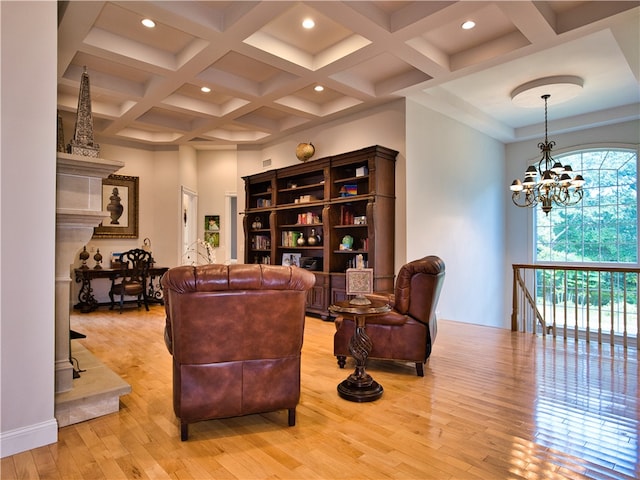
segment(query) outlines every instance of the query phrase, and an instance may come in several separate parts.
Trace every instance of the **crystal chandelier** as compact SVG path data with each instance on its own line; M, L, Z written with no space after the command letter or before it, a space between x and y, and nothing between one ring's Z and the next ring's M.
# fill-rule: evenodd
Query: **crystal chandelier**
M546 215L551 211L553 204L560 206L570 206L578 204L583 198L583 186L585 182L584 178L579 174L571 179L572 169L570 165L563 165L551 157L551 150L556 145L554 141L549 142L547 132L547 102L550 97L549 93L541 96L545 103L545 135L544 142L540 142L537 146L541 149L542 157L536 167L532 165L526 169L522 183L519 179L514 180L510 187L513 202L516 206L533 208L540 204L543 211Z

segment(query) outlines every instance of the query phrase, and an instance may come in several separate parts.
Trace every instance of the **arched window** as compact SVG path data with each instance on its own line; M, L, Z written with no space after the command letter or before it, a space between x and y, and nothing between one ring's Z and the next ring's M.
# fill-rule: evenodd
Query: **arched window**
M536 261L544 262L589 263L613 263L638 264L638 206L637 195L638 179L637 175L638 159L638 150L629 148L594 148L554 155L555 159L572 166L574 171L581 172L586 181L584 188L584 197L581 203L572 207L558 207L554 205L548 217L536 209L534 230L536 235Z

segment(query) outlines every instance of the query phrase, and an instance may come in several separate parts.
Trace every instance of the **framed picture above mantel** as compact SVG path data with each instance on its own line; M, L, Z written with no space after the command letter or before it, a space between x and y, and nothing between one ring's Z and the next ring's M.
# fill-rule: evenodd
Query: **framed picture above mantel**
M102 180L102 205L103 211L109 212L109 217L104 220L100 225L94 228L93 238L138 238L138 217L139 177L125 176L112 174Z

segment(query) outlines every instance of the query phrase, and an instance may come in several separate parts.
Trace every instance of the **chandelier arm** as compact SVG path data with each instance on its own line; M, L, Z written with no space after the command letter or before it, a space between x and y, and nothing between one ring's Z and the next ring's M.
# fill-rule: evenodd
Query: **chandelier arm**
M556 188L557 189L554 189L552 196L551 194L552 201L558 205L566 205L566 204L570 197L569 198L569 194L570 193L565 190Z
M525 192L521 200L521 192L513 192L512 196L512 200L515 205L522 208L527 207L535 207L538 203L538 196L532 192Z
M552 199L556 204L564 206L572 206L578 204L583 198L583 190L579 189L572 192L572 191L565 187L555 187L551 196Z
M567 198L563 203L563 205L568 206L573 206L579 204L583 199L583 191L581 190L576 190L575 192L571 193L572 192L567 192Z

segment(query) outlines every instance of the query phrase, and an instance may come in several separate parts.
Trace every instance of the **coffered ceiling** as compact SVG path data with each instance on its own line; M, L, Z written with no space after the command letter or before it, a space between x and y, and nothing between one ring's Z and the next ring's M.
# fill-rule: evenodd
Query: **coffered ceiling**
M515 106L510 93L521 84L543 77L577 75L584 84L577 98L557 104L553 93L549 105L549 130L567 131L580 126L613 123L640 117L640 2L636 1L328 1L306 2L268 1L119 1L60 1L58 52L58 108L68 124L74 121L81 75L85 66L89 74L96 141L139 144L149 148L190 143L199 149L232 144L263 144L350 113L404 97L452 117L507 143L540 135L544 102L533 108ZM308 31L301 26L304 19L313 18L316 26ZM154 20L156 28L146 28L140 23L145 17ZM463 31L461 23L473 19L476 28ZM321 93L313 89L318 85L325 87Z

